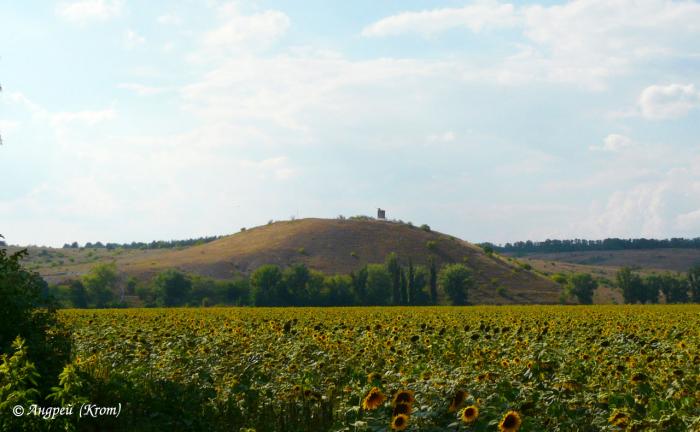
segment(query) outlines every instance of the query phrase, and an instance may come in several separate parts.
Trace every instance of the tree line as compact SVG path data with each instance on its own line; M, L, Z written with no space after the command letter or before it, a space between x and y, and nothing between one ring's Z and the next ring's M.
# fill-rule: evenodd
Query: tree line
M61 247L65 249L93 248L97 249L101 248L110 249L162 249L173 248L197 245L208 243L224 237L226 237L222 235L218 236L210 236L195 238L180 240L172 240L166 241L162 240L147 242L115 243L111 242L105 243L98 241L94 243L88 242L81 246L78 242L66 243Z
M173 269L166 270L147 281L141 281L131 277L122 281L114 264L98 264L80 278L51 286L50 293L63 307L87 308L126 307L126 296L136 296L145 307L231 305L272 306L364 306L387 305L433 305L438 303L438 293L440 289L452 304L459 305L467 304L469 290L475 285L471 270L463 264L447 264L438 269L435 259L431 257L427 266L414 265L411 259L403 264L395 253L390 253L382 264L369 264L348 274L329 275L310 269L304 264L295 264L285 268L274 265L264 265L256 269L250 276L240 275L228 280L221 280L183 272Z
M568 240L553 240L549 239L541 242L531 241L520 241L512 243L506 243L503 245L497 245L490 243L483 243L479 246L503 253L541 253L564 252L593 251L628 250L658 249L671 248L689 248L696 249L700 248L700 238L687 239L683 238L659 239L647 239L643 238L635 239L608 238L601 240L570 239Z
M660 303L662 294L665 303L700 303L700 265L696 265L685 274L675 274L671 273L643 275L634 272L631 268L623 267L616 273L613 285L621 291L625 304L653 304ZM594 293L600 282L588 273L574 273L569 275L558 273L550 277L563 287L561 301L575 299L582 304L592 304Z

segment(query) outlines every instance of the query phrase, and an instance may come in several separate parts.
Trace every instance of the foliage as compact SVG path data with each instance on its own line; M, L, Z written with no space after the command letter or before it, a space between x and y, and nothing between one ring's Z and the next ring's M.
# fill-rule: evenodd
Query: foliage
M467 267L462 264L452 264L446 266L441 269L438 275L438 284L448 296L451 300L453 305L463 305L467 303L468 295L468 290L472 287L474 283L471 272Z
M582 304L593 304L593 294L598 285L596 280L588 273L575 273L570 276L566 288L567 294L574 297Z
M525 241L521 241L513 243L507 243L503 246L499 246L488 243L484 243L481 245L489 245L499 252L514 253L549 253L583 251L628 250L643 250L673 248L691 248L695 249L700 248L700 237L691 239L678 238L664 239L631 239L609 238L602 240L587 240L583 239L565 240L546 240L541 242Z
M117 288L117 284L119 279L117 271L116 264L112 263L101 263L96 265L86 274L82 278L82 283L84 286L91 306L99 308L106 307L114 298L114 293Z

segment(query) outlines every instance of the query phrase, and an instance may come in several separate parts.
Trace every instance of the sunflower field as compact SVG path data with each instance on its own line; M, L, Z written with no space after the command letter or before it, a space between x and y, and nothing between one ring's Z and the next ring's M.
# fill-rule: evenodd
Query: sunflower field
M73 331L73 359L61 379L63 401L84 400L105 405L123 403L119 418L99 419L100 428L125 430L290 431L622 431L700 431L700 305L658 306L548 306L320 308L246 308L79 310L62 311L61 319Z

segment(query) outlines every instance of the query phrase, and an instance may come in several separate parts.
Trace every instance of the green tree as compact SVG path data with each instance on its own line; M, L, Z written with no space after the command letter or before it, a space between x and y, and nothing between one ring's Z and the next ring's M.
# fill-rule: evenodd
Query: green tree
M616 277L617 286L621 289L625 303L632 304L643 299L643 288L644 290L643 282L640 276L632 272L630 268L624 267L617 272Z
M114 263L103 263L95 265L87 274L82 277L82 282L86 290L87 295L90 302L94 307L101 308L106 306L114 297L114 293L117 289L118 277L116 266Z
M371 305L385 305L390 304L392 292L391 293L392 285L391 276L384 265L378 264L369 264L367 267L367 273L366 294L364 300L364 304Z
M428 283L429 277L429 271L423 266L416 266L414 270L414 287L413 291L414 293L411 298L412 304L415 305L426 305L430 303L430 296L427 290Z
M251 276L250 280L252 300L253 304L257 306L277 306L282 304L279 293L285 288L282 284L282 273L277 265L263 265L255 270Z
M435 259L433 256L430 256L429 261L429 277L430 295L430 299L433 304L437 304L437 267Z
M690 291L690 300L695 303L700 303L700 263L690 268L687 274L688 287Z
M567 284L566 289L569 296L573 296L582 304L593 304L593 294L598 285L596 280L588 273L576 273L571 275Z
M285 291L289 294L289 298L280 299L284 304L299 305L306 305L311 301L310 294L308 285L311 278L311 272L305 264L301 263L299 264L295 264L285 269L282 276L283 280L282 282L286 288Z
M406 278L406 273L402 267L400 270L400 276L401 298L401 304L405 304L403 305L409 304L408 285L407 276Z
M324 278L321 296L323 300L321 304L328 306L350 306L355 304L355 299L353 294L352 279L349 275L335 275L333 276L327 276Z
M416 305L417 296L415 274L415 269L412 262L412 259L409 258L407 273L407 280L408 300L408 304Z
M190 300L190 296L192 289L192 281L188 275L173 269L169 269L158 274L154 279L153 284L159 303L165 306L181 306L186 304Z
M55 305L47 295L48 287L38 273L27 271L21 266L21 261L28 253L24 250L8 255L6 249L0 249L0 354L8 354L14 351L11 347L16 338L21 338L23 342L16 342L24 347L24 341L29 348L28 356L35 365L40 375L44 379L39 385L43 391L48 390L52 382L68 359L70 354L69 334L60 324L57 319ZM0 413L0 418L6 415L7 410ZM0 384L1 393L4 384Z
M87 293L85 288L83 284L80 280L72 280L69 284L69 299L71 303L74 308L87 308L88 304Z
M439 285L452 301L453 305L462 305L466 304L468 297L468 291L473 285L473 279L470 270L462 264L450 264L441 269L438 276L438 281Z
M365 304L366 296L367 279L368 275L367 271L367 267L366 265L357 271L353 271L349 274L352 281L353 294L358 304Z
M402 303L401 298L400 284L401 284L400 276L401 270L397 255L393 252L386 257L385 264L386 268L390 275L391 281L392 303L398 305Z

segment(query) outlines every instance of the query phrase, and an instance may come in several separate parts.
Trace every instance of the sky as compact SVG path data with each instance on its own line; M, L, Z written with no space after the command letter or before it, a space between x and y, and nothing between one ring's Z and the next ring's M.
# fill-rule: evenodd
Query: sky
M378 206L387 210L387 217L423 224L469 241L498 243L553 238L657 237L700 237L700 2L660 0L597 0L521 2L479 1L189 1L84 0L51 2L31 1L0 3L0 174L0 231L11 244L60 246L67 242L121 242L180 239L233 233L274 219L375 215Z

